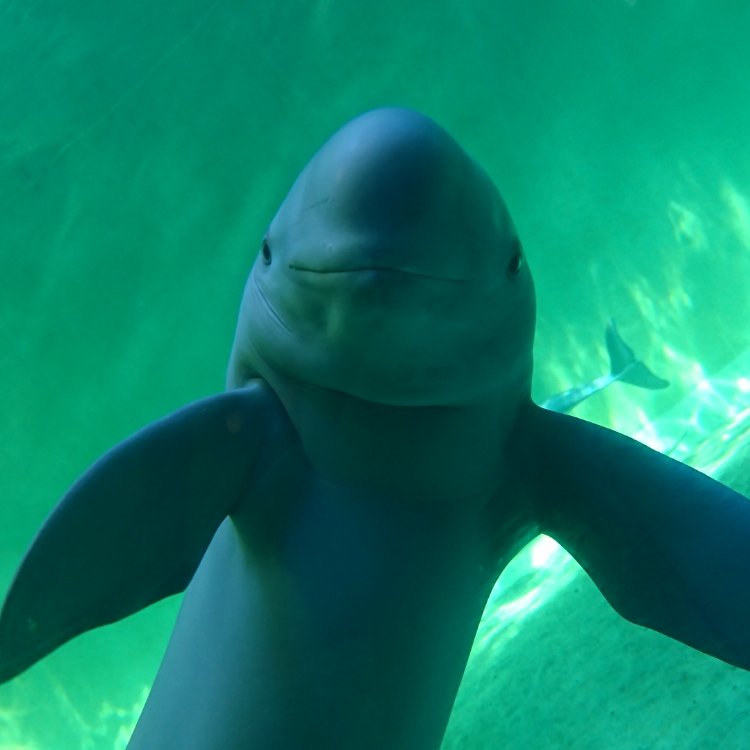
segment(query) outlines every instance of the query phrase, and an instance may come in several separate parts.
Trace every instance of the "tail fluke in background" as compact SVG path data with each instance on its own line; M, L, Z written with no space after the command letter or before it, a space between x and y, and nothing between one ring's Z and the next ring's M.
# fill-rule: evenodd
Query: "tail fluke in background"
M667 388L670 383L654 374L641 360L636 359L634 352L621 337L617 329L614 319L608 322L605 333L606 344L610 361L610 372L586 384L569 389L544 401L540 405L546 409L558 412L568 412L584 400L604 389L612 383L619 381L650 390L655 390Z

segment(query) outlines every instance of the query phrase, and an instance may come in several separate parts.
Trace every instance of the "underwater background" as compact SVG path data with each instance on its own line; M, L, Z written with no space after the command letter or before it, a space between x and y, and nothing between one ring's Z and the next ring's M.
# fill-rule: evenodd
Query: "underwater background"
M50 0L0 0L0 582L0 598L34 533L59 497L96 457L138 428L188 402L221 390L241 292L265 227L301 167L340 124L368 108L385 105L411 106L435 118L489 171L508 203L535 277L538 302L534 394L538 400L607 372L604 326L614 316L625 340L671 387L653 392L618 383L578 407L577 415L625 432L713 474L743 493L750 491L750 4L738 0L508 0L503 2L291 0L273 4L235 0L96 3ZM750 744L750 675L620 619L565 553L544 537L521 554L501 580L488 606L442 749L747 748ZM160 661L180 601L176 596L122 622L81 636L0 689L0 750L123 750Z

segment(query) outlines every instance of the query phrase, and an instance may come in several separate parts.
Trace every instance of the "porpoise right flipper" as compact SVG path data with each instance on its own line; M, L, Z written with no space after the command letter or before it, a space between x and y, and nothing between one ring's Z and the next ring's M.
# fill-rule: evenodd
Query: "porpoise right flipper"
M530 405L522 409L508 449L538 521L539 530L557 540L580 563L615 610L628 620L662 633L741 668L750 670L750 501L720 483L621 434L575 418Z
M111 450L90 468L55 507L31 545L15 577L0 614L0 683L7 681L73 637L89 629L114 622L186 587L221 521L230 513L248 488L269 425L267 399L257 386L213 396L185 407L143 429Z

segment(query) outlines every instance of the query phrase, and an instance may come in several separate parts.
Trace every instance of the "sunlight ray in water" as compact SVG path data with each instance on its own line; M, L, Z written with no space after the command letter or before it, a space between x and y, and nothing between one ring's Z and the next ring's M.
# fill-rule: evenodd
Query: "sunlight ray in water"
M93 713L90 709L82 710L76 706L70 695L61 682L52 679L52 689L48 692L49 703L56 706L69 722L71 735L77 738L77 747L81 750L99 747L103 738L112 738L111 750L125 750L130 737L148 696L150 686L144 685L131 705L116 706L107 700L102 701ZM42 739L30 738L28 729L29 717L29 708L23 711L13 704L0 705L0 750L45 750L50 746Z
M729 222L735 235L740 241L745 249L750 249L750 206L746 197L729 181L725 180L721 189L721 197L727 209Z

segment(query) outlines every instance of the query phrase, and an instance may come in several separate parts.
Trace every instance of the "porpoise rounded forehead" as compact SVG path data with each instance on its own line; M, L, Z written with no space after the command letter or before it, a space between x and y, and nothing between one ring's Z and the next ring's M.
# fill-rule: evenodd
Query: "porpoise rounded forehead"
M353 263L390 266L413 265L414 269L468 278L492 273L492 268L504 267L507 237L515 237L515 231L500 195L484 171L441 126L425 115L403 108L387 108L370 111L347 123L326 142L300 175L270 228L287 252L289 263L325 270L342 270ZM325 242L309 242L310 237L325 238Z
M387 225L416 220L421 212L437 197L443 172L455 166L457 144L441 127L424 115L404 109L383 109L367 113L347 124L328 141L314 163L313 178L328 181L328 195L347 202L341 208L353 219L363 219ZM336 168L330 169L329 159L335 160Z

